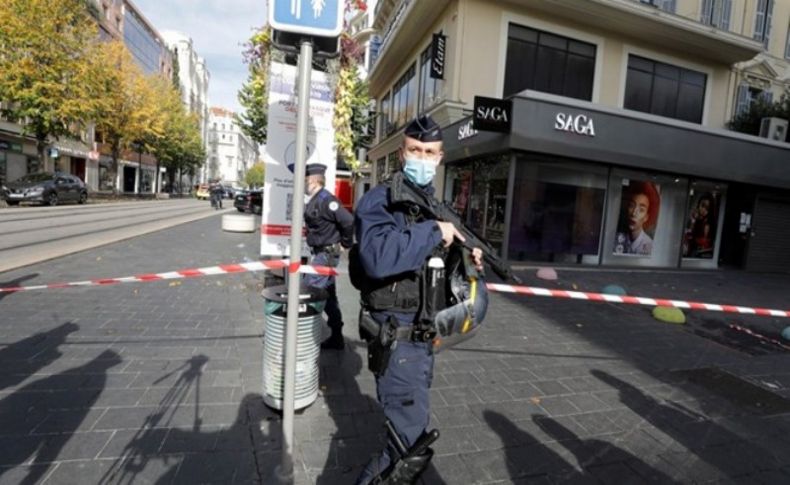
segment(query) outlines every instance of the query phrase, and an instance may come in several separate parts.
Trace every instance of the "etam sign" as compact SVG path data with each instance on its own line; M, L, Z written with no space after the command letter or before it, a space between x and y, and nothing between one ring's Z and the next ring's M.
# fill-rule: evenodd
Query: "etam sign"
M555 130L564 131L580 135L595 137L595 131L593 119L585 115L581 114L576 115L572 114L568 114L560 112L556 114L554 128Z

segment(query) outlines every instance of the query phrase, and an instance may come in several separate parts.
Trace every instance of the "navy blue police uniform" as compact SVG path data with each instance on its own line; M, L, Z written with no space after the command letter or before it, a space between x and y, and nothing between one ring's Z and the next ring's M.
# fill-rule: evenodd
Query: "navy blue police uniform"
M394 209L392 185L403 173L395 173L390 182L376 186L361 199L355 210L355 228L359 251L359 263L365 275L373 281L386 281L394 293L406 283L400 277L422 271L435 248L442 246L442 234L436 220L416 220L407 213ZM407 447L411 447L425 432L430 420L429 391L433 376L434 357L431 342L401 339L394 342L385 370L376 374L377 399L401 440ZM380 324L396 323L399 328L412 326L417 321L419 298L411 304L404 302L394 304L391 310L378 311L369 307L371 317ZM396 444L390 441L384 450L370 461L358 479L357 484L368 484L383 472L395 459ZM430 118L424 116L417 125L414 121L405 131L405 135L425 142L441 140L441 130ZM435 192L432 184L421 188L430 196ZM366 290L361 289L364 308Z
M350 248L353 242L353 216L339 201L336 197L324 188L313 195L305 207L304 218L307 231L306 241L312 252L311 264L320 266L337 267L340 255L339 246ZM309 286L325 289L329 293L325 308L327 323L333 333L324 344L324 348L342 349L344 345L342 335L343 318L339 307L334 276L308 274L304 275L304 283ZM326 167L320 164L309 164L306 168L306 175L324 175Z

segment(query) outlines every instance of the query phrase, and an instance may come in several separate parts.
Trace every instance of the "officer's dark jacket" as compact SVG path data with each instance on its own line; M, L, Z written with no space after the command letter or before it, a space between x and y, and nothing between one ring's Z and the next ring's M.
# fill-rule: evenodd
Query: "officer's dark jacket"
M355 211L355 229L359 250L359 262L366 276L371 279L386 282L394 292L399 289L397 285L391 286L400 281L406 282L415 279L414 273L421 269L434 250L442 241L441 232L435 220L426 220L410 223L405 212L399 211L394 208L389 184L383 184L374 188L361 199ZM430 186L425 190L429 195L433 194L434 188ZM366 289L362 289L363 304L366 299ZM396 173L393 178L402 177L402 173ZM371 287L380 286L374 281ZM417 295L413 295L416 304Z
M336 197L323 188L315 194L305 206L304 218L307 230L307 244L312 247L328 246L339 242L344 248L350 248L353 243L354 219L350 212L342 206Z

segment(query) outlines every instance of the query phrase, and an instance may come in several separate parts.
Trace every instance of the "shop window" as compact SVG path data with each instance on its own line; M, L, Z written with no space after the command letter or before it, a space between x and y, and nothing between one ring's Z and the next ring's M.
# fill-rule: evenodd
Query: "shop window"
M628 61L628 69L624 108L701 124L703 112L707 76L703 73L655 61L638 56L630 55Z
M754 32L753 39L763 42L764 46L767 48L769 43L772 19L772 13L774 1L772 0L757 0Z
M577 263L583 262L585 256L597 256L599 253L607 179L605 172L573 164L541 162L520 158L516 168L509 241L509 259Z
M386 158L381 156L376 162L376 174L377 182L380 183L386 178Z
M701 17L700 21L704 24L713 26L723 30L729 30L730 19L732 8L732 0L702 0L701 11Z
M432 54L431 45L428 48L423 51L420 57L420 80L419 93L418 112L423 113L438 101L443 81L439 79L430 78L430 66Z
M7 160L5 151L0 151L0 184L4 184L8 181L6 180L7 174Z
M398 150L389 154L387 158L387 176L401 169L401 164Z
M529 89L585 100L592 101L596 53L596 45L513 24L509 25L505 75L504 96L510 96L524 90Z
M445 198L471 228L498 250L502 249L504 243L508 177L509 176L511 155L493 155L486 158L448 167L446 173Z
M713 260L718 240L718 229L721 213L723 198L723 188L713 183L693 182L689 191L688 210L682 244L682 257L689 258Z

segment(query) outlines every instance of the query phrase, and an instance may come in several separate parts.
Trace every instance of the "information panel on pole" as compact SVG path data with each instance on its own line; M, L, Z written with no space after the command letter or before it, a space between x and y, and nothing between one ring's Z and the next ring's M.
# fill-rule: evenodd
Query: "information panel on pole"
M269 23L273 29L282 31L315 36L336 37L342 32L343 24L344 0L269 0Z

